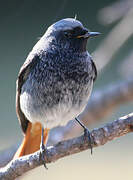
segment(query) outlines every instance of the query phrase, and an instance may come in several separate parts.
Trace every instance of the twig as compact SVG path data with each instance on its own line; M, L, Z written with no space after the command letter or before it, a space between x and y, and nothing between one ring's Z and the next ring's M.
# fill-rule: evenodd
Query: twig
M92 141L92 146L95 147L102 145L103 145L107 142L133 131L133 113L132 113L116 120L114 122L110 123L103 127L98 129L94 129L91 133ZM46 157L45 159L47 164L55 161L66 156L81 152L90 148L88 140L84 136L80 136L80 137L75 138L65 141L63 141L53 146L47 148ZM26 172L32 169L41 165L42 165L42 161L39 158L39 151L38 151L34 153L20 158L12 161L4 168L0 169L0 179L3 180L12 180L22 175Z
M133 76L133 69L132 71L133 63L133 51L131 51L126 57L120 65L120 68L118 70L120 74L121 75L123 75L121 76L125 78L126 76L126 78L130 76L130 77Z
M104 68L111 60L114 55L119 49L128 39L132 34L133 36L133 30L132 32L133 26L133 20L132 22L133 16L133 9L130 9L120 22L116 25L108 35L102 42L98 48L96 50L93 55L93 57L96 61L96 63L98 70L100 70ZM129 25L130 23L130 27Z
M97 16L99 20L102 24L107 25L113 23L117 21L124 16L125 16L130 9L133 8L133 1L131 0L120 0L118 1L117 1L111 4L106 7L105 7L99 11L98 16Z

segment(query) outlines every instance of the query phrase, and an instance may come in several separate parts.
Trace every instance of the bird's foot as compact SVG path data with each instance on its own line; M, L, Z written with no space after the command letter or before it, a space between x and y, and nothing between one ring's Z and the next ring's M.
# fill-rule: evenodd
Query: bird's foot
M92 145L92 142L91 135L88 129L88 128L85 127L84 130L84 136L85 140L88 140L89 142L89 146L91 150L91 155L93 151Z
M44 144L42 142L40 145L40 152L39 159L42 160L43 164L46 169L48 169L46 165L45 157L46 155L46 148Z
M92 150L92 140L91 135L87 127L77 118L74 119L81 125L84 130L84 136L85 140L88 140L89 142L89 146L91 150L91 155L93 151Z

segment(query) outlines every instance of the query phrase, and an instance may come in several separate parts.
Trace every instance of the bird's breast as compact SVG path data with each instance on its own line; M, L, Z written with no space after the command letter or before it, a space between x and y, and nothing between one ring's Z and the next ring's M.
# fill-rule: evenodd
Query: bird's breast
M52 128L59 125L63 125L77 116L82 112L86 105L93 85L93 81L89 74L83 71L79 66L79 71L69 67L69 71L62 71L53 69L52 71L43 71L38 69L33 71L29 76L25 83L23 84L20 97L20 105L23 112L29 121L34 122L42 122L43 126L48 128Z

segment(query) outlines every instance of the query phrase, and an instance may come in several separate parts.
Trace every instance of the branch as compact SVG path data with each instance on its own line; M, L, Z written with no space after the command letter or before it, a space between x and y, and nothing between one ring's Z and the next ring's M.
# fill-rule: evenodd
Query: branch
M133 67L133 51L131 51L126 57L120 65L120 68L118 70L120 74L121 76L122 74L122 77L126 78L130 76L131 77L132 76L133 78L133 72L131 67ZM128 72L127 70L128 68Z
M98 48L96 50L93 55L93 58L96 59L96 65L98 69L99 70L103 69L112 59L112 58L123 44L133 35L133 30L132 32L133 26L133 20L132 22L133 16L133 9L130 9L126 14L112 30L102 42ZM130 27L129 25L130 23Z
M120 118L112 123L108 123L107 125L103 127L98 129L94 129L91 133L92 141L92 145L93 147L97 147L101 145L103 145L109 141L124 135L128 133L133 132L133 113L130 114ZM56 162L55 161L66 156L81 152L90 148L89 143L89 141L82 134L82 136L65 141L63 141L53 146L47 148L46 157L45 159L46 163ZM8 180L12 180L22 175L26 172L41 165L42 165L42 161L39 159L39 155L40 151L38 151L34 153L20 158L15 160L13 160L5 167L1 169L0 170L0 179Z
M130 9L133 8L133 1L131 0L121 0L117 1L111 4L110 5L105 7L100 10L98 14L98 18L102 24L106 25L111 24L117 21L121 18L125 16Z

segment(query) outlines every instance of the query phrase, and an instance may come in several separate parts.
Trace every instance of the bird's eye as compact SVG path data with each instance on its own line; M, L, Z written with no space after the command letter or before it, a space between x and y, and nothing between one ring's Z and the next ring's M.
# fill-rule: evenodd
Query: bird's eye
M64 31L64 35L67 37L70 37L71 35L72 34L68 31Z
M68 34L68 32L66 31L64 33L66 37Z

